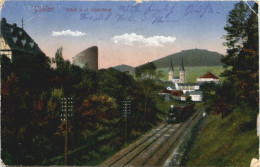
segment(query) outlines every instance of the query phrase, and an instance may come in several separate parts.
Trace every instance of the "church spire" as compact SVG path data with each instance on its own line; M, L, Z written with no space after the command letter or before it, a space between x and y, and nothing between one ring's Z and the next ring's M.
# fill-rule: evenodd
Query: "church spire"
M183 55L182 57L182 61L180 70L185 71L183 61Z
M172 62L172 58L171 60L169 70L170 72L170 70L174 71L173 65Z
M172 58L171 61L169 68L169 71L174 71L174 69L172 63Z
M174 69L172 63L172 58L170 63L169 70L169 81L173 81L172 80L174 77Z
M180 83L185 83L186 82L185 75L185 71L183 61L183 55L182 57L182 63L180 69Z

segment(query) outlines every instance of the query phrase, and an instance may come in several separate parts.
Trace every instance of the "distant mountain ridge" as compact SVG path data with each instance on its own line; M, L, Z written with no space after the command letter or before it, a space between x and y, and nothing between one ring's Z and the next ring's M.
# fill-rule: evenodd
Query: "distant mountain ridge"
M221 61L221 59L222 55L216 52L200 49L192 49L188 50L184 50L180 52L172 54L162 58L152 61L156 66L158 68L168 68L170 65L171 59L174 68L176 67L180 67L182 59L183 56L183 59L184 67L203 66L221 66L223 65ZM128 71L131 73L134 73L136 67L134 67L123 64L124 65L119 65L112 68L116 68L115 69L123 72Z
M135 67L129 66L130 65L121 64L123 65L119 65L114 67L113 68L119 71L124 72L129 71L129 73L134 73L135 71Z
M190 50L186 50L176 53L172 54L162 58L152 61L157 67L158 68L166 68L170 66L171 59L172 61L173 67L179 67L181 64L182 56L183 58L184 67L185 66L219 66L223 65L221 61L221 59L222 55L216 52L208 51L209 50L196 49L192 49Z

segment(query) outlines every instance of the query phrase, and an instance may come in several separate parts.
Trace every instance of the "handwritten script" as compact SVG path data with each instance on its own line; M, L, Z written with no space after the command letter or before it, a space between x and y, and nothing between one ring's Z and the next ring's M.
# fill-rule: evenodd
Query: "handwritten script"
M175 22L179 22L184 17L193 16L201 18L207 15L215 14L219 14L219 12L214 10L213 6L208 3L204 3L200 5L194 5L194 3L187 4L185 8L180 11L180 9L177 9L177 3L170 3L163 5L159 6L159 7L154 4L150 4L146 6L142 6L142 4L130 5L129 4L125 5L121 5L115 9L105 8L79 8L81 9L75 8L66 8L67 12L79 12L79 16L80 20L85 21L110 21L112 20L116 22L145 22L153 24L164 23Z
M185 16L192 14L198 14L200 18L201 17L202 17L207 14L213 14L214 12L213 7L209 4L203 6L197 7L199 8L194 7L194 4L189 4L185 10ZM217 11L216 13L218 13Z

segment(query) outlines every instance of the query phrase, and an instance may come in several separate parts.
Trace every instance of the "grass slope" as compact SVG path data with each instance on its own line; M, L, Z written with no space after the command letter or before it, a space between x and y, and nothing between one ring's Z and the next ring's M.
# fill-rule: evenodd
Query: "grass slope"
M198 78L203 75L207 73L207 72L211 72L212 73L218 77L219 77L222 82L224 78L220 77L220 75L224 70L225 69L221 66L201 66L199 67L185 67L186 75L186 81L189 82L197 82L197 78ZM162 71L164 76L163 77L162 79L164 80L168 80L168 68L159 68L161 69L157 69ZM175 75L178 76L179 76L179 67L175 67L174 69L175 71Z
M186 160L182 165L189 166L249 166L252 158L258 158L258 138L256 135L256 121L257 111L244 106L236 109L230 114L226 117L222 119L220 115L210 115L208 118L193 147L187 155Z

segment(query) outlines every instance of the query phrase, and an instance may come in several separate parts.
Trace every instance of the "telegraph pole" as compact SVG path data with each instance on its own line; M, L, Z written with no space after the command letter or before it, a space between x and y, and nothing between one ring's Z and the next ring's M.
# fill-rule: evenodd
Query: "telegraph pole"
M127 117L131 115L131 101L127 99L125 100L123 100L123 108L122 115L125 119L125 145L127 141Z
M73 110L73 98L69 97L70 98L62 98L62 109L61 107L62 112L61 117L61 121L65 122L65 151L64 149L65 153L65 166L67 166L68 162L68 117L72 117L73 113L72 114Z
M65 166L67 166L67 161L68 157L67 159L68 147L68 110L67 112L68 108L68 105L66 105L65 114L65 124L66 128L65 131Z
M126 114L125 120L126 124L125 122L125 145L127 141L127 116Z

